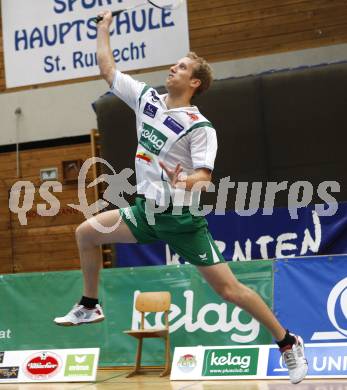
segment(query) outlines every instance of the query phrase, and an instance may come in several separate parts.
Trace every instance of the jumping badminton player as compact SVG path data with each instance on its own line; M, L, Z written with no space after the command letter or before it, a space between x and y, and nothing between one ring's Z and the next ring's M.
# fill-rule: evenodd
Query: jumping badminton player
M112 226L122 219L117 229L110 233L101 233L95 230L88 219L76 229L76 236L84 279L84 289L82 298L67 315L54 319L56 325L69 326L104 321L104 314L98 302L99 272L102 264L98 246L107 243L147 243L162 239L184 259L196 266L202 275L210 285L221 297L246 311L267 328L276 340L288 368L291 383L299 383L306 376L308 368L302 338L292 334L281 325L269 308L258 294L237 280L223 258L208 230L206 221L204 217L192 215L188 207L192 201L193 186L203 182L210 182L217 149L216 131L208 120L202 116L197 107L191 105L191 97L208 89L212 81L211 67L203 59L191 52L170 68L166 83L167 94L160 95L152 88L117 70L111 50L109 36L109 28L112 21L111 11L105 11L99 14L104 18L98 23L97 46L97 55L101 74L110 86L112 92L126 103L135 111L139 143L136 154L136 174L138 186L138 196L135 205L127 209L106 211L94 217L102 226ZM148 199L154 200L158 206L163 202L166 188L170 190L171 204L164 212L155 214L155 224L149 224L146 215L145 204ZM173 215L173 206L183 205L181 215Z

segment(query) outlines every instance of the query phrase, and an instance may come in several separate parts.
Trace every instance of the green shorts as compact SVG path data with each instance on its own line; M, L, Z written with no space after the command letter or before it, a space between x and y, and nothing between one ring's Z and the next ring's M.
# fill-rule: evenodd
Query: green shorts
M134 206L126 208L120 209L120 213L124 222L125 222L138 242L142 244L146 243L150 243L161 240L167 243L171 249L186 261L192 264L200 266L208 266L223 262L225 261L213 239L208 229L205 217L192 215L188 206L183 207L181 215L172 215L172 207L170 207L162 213L154 214L154 221L153 225L148 222L145 211L145 198L137 197Z

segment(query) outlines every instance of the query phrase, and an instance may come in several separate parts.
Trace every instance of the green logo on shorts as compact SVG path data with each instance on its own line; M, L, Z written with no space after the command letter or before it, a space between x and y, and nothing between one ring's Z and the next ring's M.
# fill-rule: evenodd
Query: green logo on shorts
M158 155L165 144L167 140L167 137L163 134L151 126L150 126L145 123L143 123L143 130L142 130L140 139L139 143L145 148L152 153L156 155Z
M65 370L65 376L91 376L93 373L93 368L95 359L95 355L91 354L83 354L81 355L68 355L67 358Z
M229 376L256 375L258 362L259 348L241 348L239 349L211 349L205 350L202 376Z

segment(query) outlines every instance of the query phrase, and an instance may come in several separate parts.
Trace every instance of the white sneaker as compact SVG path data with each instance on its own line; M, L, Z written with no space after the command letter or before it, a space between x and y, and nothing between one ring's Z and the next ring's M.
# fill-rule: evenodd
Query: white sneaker
M304 342L300 336L293 335L296 339L296 344L293 345L292 348L286 350L282 353L283 359L287 367L289 372L289 376L291 383L296 384L300 382L304 379L307 374L308 370L308 364L304 354Z
M98 303L95 308L89 309L82 305L75 304L69 313L68 313L63 317L58 317L53 320L57 325L64 326L72 326L79 325L87 323L95 323L103 321L105 319L102 308Z

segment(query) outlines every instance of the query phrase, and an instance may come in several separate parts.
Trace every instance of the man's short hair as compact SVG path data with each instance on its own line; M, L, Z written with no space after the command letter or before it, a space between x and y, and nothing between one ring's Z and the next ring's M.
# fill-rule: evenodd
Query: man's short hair
M189 52L186 56L197 63L195 64L193 72L192 77L200 80L201 81L201 85L196 89L194 95L196 95L200 94L204 92L209 88L212 83L213 79L212 69L211 67L204 58L200 57L194 52Z

